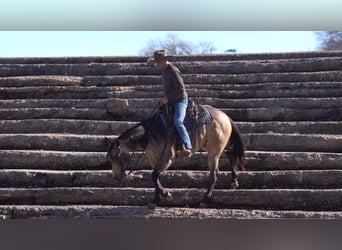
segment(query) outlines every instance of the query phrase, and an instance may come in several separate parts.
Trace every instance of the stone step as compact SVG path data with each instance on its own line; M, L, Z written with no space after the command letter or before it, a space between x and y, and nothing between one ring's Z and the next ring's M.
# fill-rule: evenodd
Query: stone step
M327 82L327 84L318 85L314 83L309 83L306 85L292 83L290 84L279 84L273 83L271 88L271 84L260 84L260 87L256 84L246 85L237 85L233 84L229 85L206 85L202 86L197 84L188 86L187 91L191 99L198 100L212 100L214 101L224 99L227 101L231 100L235 100L239 103L241 99L255 100L262 99L262 100L275 98L280 99L315 99L320 100L320 98L338 98L342 96L342 83L335 83L335 84ZM163 97L163 87L159 85L154 86L132 87L121 87L115 91L110 90L106 93L112 92L111 96L124 99L151 99L151 97L158 98ZM62 92L57 94L63 96Z
M106 152L107 148L107 144L105 138L117 138L113 135L66 134L40 134L0 134L0 149L5 150L47 150L62 151L95 152ZM265 134L258 133L256 134L242 134L243 141L245 142L247 150L277 151L304 152L323 152L342 153L342 135L325 135L321 134L317 135L307 134L302 135L296 134L277 134L273 133Z
M237 99L271 98L314 98L337 97L342 97L342 88L340 87L317 88L295 89L264 89L260 86L255 89L245 90L232 90L228 87L223 90L215 90L199 88L188 88L187 92L190 98L195 99L208 98L209 96L212 98ZM119 98L140 98L147 99L152 97L160 98L164 95L161 87L157 88L141 89L142 88L123 89L116 91L112 91L104 93L98 92L99 94L94 94L90 95L93 98L97 96L100 98L104 96ZM57 93L62 98L66 98L73 94ZM88 95L83 94L85 93L80 93L78 98L87 98ZM17 93L7 95L5 96L16 98L18 97ZM35 98L43 98L38 92ZM56 98L54 95L48 94L49 98Z
M23 120L0 120L0 134L11 134L58 133L83 134L98 135L118 135L138 123L137 121L113 121L91 120L57 119L27 119ZM265 133L306 134L342 134L342 121L336 121L332 122L326 121L302 122L291 122L285 121L283 122L236 122L237 125L241 133L247 134L260 133Z
M70 86L39 86L35 87L26 87L16 88L18 87L8 88L9 87L0 88L0 99L6 100L7 99L56 99L57 102L59 98L60 99L101 99L110 98L114 96L114 92L120 92L122 88L118 87L106 87L102 88L92 87Z
M255 122L278 121L342 121L342 106L336 106L328 108L317 108L313 109L303 108L285 108L276 106L265 108L221 108L221 110L231 117L234 121ZM113 119L126 120L132 121L133 120L142 120L151 115L156 109L156 105L141 106L139 105L132 105L133 101L132 99L112 99L107 105L108 112L113 116ZM141 100L133 100L138 102Z
M251 99L260 98L297 98L342 97L342 82L337 82L333 83L325 82L320 85L309 81L307 84L302 83L298 84L294 83L284 84L259 84L244 85L238 84L210 85L206 84L202 86L197 84L187 86L189 96L192 98L223 98L236 99L247 98ZM6 100L11 99L94 99L117 98L142 98L147 99L152 97L157 98L163 96L163 87L160 85L149 85L147 86L113 86L109 87L81 86L41 86L19 87L0 87L0 99Z
M112 99L12 99L10 100L0 100L0 105L2 109L12 109L45 108L62 108L93 109L106 109L108 103Z
M71 107L69 108L22 108L4 109L0 109L0 120L8 120L31 119L80 119L101 120L113 120L113 115L109 113L106 109L100 108L77 108Z
M0 100L0 105L2 109L30 108L90 108L106 109L108 105L113 105L120 104L125 108L156 107L159 99L150 97L154 95L149 93L149 98L138 98L134 97L130 98L87 99L27 99ZM308 109L321 108L342 107L342 97L298 98L262 98L240 99L231 99L217 98L213 96L209 97L190 98L198 104L204 104L213 106L219 108L270 108L268 107L289 108Z
M131 172L122 182L114 181L111 170L95 171L62 171L40 170L6 170L0 170L0 177L1 187L26 188L76 187L119 187L154 188L151 177L152 170L139 170ZM303 171L297 170L291 170L287 171L246 171L238 173L239 189L342 189L342 170L307 170ZM209 171L172 170L168 170L161 175L161 181L166 188L207 188L209 177ZM220 171L215 189L230 189L231 176L230 171Z
M123 102L118 101L107 103L106 109L102 108L76 108L72 107L66 108L22 108L0 109L0 120L12 120L35 119L70 119L109 120L115 120L140 121L145 119L148 117L155 111L154 106L136 108L132 108L125 103L125 99ZM273 107L271 108L252 108L234 109L222 108L221 110L231 117L234 121L245 122L287 121L342 121L342 107L338 107L314 109L305 109Z
M341 57L342 53L339 51L312 51L308 52L298 52L276 53L248 53L239 54L241 53L227 54L211 54L189 55L172 55L172 61L227 61L250 60L265 60L307 58L319 58L323 59L327 57ZM20 57L8 58L0 57L0 64L66 64L89 63L120 63L127 62L125 63L134 62L146 62L148 58L147 56L103 56L99 57L95 56L86 57Z
M66 76L43 76L37 75L39 76L30 76L8 77L0 77L0 87L20 87L41 86L80 86L82 81L82 77Z
M198 104L204 104L219 108L227 108L231 109L234 108L238 109L247 108L284 108L313 109L336 108L342 108L342 97L318 98L263 98L241 99L231 99L217 98L214 96L210 96L210 92L206 95L211 97L194 98L193 100ZM106 105L110 107L112 105L119 105L120 109L132 109L145 108L150 107L155 108L157 104L156 98L112 98L107 101Z
M195 74L183 74L184 81L187 85L196 84L212 85L227 84L243 84L247 85L251 84L272 83L285 83L308 82L330 82L334 85L334 82L342 82L342 72L339 70L332 70L330 71L304 72L278 73L264 73L242 74L203 74L202 72L198 72ZM160 74L156 75L117 75L103 76L99 75L95 76L82 76L83 80L81 85L88 86L139 86L161 84L161 79Z
M258 73L291 72L304 72L325 71L336 70L342 68L342 63L340 57L328 57L326 58L310 58L288 59L265 60L217 61L175 61L174 64L185 74L201 73L212 74L235 74ZM12 76L35 75L71 75L75 76L90 75L125 75L129 74L138 75L148 75L161 73L157 68L148 67L145 62L132 62L128 63L88 63L66 64L0 64L0 76Z
M308 211L294 210L290 211L274 210L226 209L204 208L206 209L196 208L164 207L159 207L152 209L147 206L131 206L75 205L70 205L56 206L50 205L0 205L0 212L3 219L90 219L160 219L281 219L279 218L288 219L342 219L342 213L338 211Z
M88 120L60 119L28 119L24 120L0 120L0 134L22 134L26 133L30 134L39 133L60 133L79 134L102 135L113 135L126 130L136 124L138 122L116 121ZM324 124L321 128L326 128L329 124ZM331 130L333 130L334 125L333 124ZM335 125L338 127L338 124Z
M256 134L242 134L243 139L246 145L246 150L253 150L276 151L284 151L307 152L329 152L342 153L342 135L304 134L306 135L294 134L273 134L275 133L265 134L258 133Z
M53 170L107 170L111 168L106 158L106 152L81 152L59 151L29 150L0 150L0 169L30 169ZM260 151L246 151L246 169L252 171L267 171L290 170L324 170L333 169L338 170L342 169L342 153L306 152L282 152ZM189 170L207 170L208 166L206 153L194 153L191 158L183 159L176 159L170 169ZM151 168L144 154L137 152L133 154L127 170L150 170ZM220 170L230 170L228 160L224 155L220 161Z
M272 210L333 211L339 211L342 205L342 189L249 189L227 190L219 189L214 191L212 199L212 206L219 208L242 209L268 209ZM61 188L0 188L0 205L95 205L132 206L143 206L148 204L153 198L154 192L154 188L88 188L90 187L72 188L65 187ZM191 207L197 207L203 198L206 190L204 189L168 189L172 193L173 199L168 201L164 200L161 203L162 206Z

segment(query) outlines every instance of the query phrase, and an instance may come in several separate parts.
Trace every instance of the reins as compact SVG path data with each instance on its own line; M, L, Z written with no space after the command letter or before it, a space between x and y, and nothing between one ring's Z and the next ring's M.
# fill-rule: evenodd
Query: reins
M127 165L126 169L130 171L129 172L127 175L130 175L133 171L133 170L130 166L135 153L133 152L132 152ZM148 118L152 117L153 115L157 110L160 104L159 100L153 108L151 112L148 116ZM136 159L134 163L133 166L137 165L139 161L140 161L143 154L144 154L143 150L141 153L140 151L140 155L137 160Z

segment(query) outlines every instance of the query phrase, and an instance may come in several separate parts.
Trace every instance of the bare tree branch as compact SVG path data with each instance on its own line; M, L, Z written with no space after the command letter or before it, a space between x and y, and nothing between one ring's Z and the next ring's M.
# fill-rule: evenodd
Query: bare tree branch
M324 50L342 50L342 31L328 31L324 32L316 32L316 35L319 41L320 45L319 44L319 49Z
M152 55L155 50L161 49L165 49L169 55L180 55L201 54L210 54L214 53L216 49L212 43L213 42L201 41L197 45L187 41L180 39L177 34L169 33L164 40L150 40L147 45L138 53L145 56Z

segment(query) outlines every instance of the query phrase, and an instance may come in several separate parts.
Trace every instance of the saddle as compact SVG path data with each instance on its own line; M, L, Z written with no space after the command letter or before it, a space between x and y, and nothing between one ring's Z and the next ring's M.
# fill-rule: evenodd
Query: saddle
M194 100L189 100L188 105L186 111L186 115L184 120L184 124L189 134L192 143L197 139L196 137L197 133L197 129L205 125L206 124L211 123L214 119L213 115L209 111L206 106L199 104L195 104ZM162 104L159 108L159 114L158 114L160 121L161 126L168 131L169 136L170 135L176 132L177 136L177 140L176 147L179 149L182 143L178 134L176 131L173 121L173 117L174 111L173 106L166 104Z

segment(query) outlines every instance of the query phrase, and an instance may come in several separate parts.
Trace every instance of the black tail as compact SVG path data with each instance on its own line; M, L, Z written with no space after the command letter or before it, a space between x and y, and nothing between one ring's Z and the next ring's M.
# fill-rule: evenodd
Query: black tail
M228 157L232 157L236 159L236 165L238 169L238 170L243 171L245 170L245 146L242 140L241 134L235 123L230 119L232 127L232 131L231 136L229 142L226 147L226 153Z

